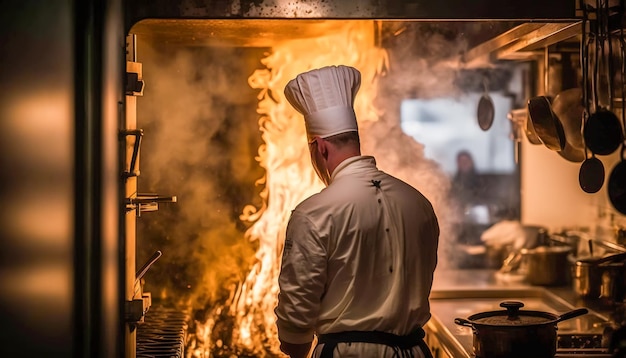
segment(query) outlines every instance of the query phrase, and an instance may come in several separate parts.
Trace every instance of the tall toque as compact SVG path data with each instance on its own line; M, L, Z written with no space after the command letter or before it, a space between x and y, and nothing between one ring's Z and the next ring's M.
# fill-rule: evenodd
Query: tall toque
M306 131L309 141L316 137L324 138L351 131L358 131L356 117L353 107L355 97L360 87L361 74L356 68L340 65L338 66L329 66L299 74L286 85L284 92L289 103L299 112L304 115Z

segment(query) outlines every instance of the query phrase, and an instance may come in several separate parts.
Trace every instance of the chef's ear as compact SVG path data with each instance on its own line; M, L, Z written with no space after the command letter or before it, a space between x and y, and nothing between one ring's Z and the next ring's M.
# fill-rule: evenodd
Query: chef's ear
M318 138L317 141L317 149L322 156L326 159L328 159L328 150L329 142L322 138Z

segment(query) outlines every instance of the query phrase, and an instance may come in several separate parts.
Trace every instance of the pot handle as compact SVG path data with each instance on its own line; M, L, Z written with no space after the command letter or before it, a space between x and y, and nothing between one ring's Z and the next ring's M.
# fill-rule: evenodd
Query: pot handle
M561 322L561 321L577 317L588 313L588 309L584 308L580 308L565 313L559 316L557 320L556 319L556 323Z
M454 322L458 325L469 327L473 327L473 325L469 320L461 318L456 318L455 317Z

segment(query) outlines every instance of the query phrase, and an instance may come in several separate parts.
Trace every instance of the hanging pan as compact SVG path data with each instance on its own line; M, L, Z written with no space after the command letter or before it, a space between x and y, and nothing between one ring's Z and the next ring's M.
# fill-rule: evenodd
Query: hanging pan
M584 108L582 104L582 90L579 88L571 88L557 94L552 103L552 108L553 112L563 127L566 141L563 150L558 151L559 155L565 159L572 162L582 162L586 159L583 140L581 131L583 118Z
M537 138L548 148L555 151L560 151L564 149L566 140L564 130L562 124L552 111L551 104L551 98L547 96L537 96L529 99L527 103L530 123L527 127L531 128ZM546 46L544 60L544 78L545 76L544 92L548 93L549 87L549 69L550 63L548 49Z
M484 87L484 91L479 101L477 109L477 114L478 124L480 128L484 131L489 130L493 124L495 113L494 103L489 95L488 90L487 80L485 79L483 83Z
M559 119L553 113L549 99L545 96L539 96L528 99L528 111L535 133L545 146L554 151L560 151L564 149L566 140L563 127Z

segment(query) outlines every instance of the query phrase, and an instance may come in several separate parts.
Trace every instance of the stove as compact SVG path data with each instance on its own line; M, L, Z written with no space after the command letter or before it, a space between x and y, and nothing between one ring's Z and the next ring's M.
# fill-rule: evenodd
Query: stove
M544 288L511 288L509 289L483 289L434 291L431 297L431 310L433 317L425 328L438 336L439 344L449 347L453 347L456 351L452 353L454 357L473 357L473 333L471 327L461 326L454 323L455 318L466 318L473 314L490 311L501 310L500 302L507 300L516 300L524 303L524 310L533 310L561 314L576 308ZM555 357L609 357L607 340L604 334L606 328L610 323L608 319L590 309L588 314L559 322L557 326L557 353Z
M144 322L138 325L136 337L137 343L136 358L180 358L184 357L184 347L188 325L189 314L179 309L165 307L157 305L153 305L144 317Z

